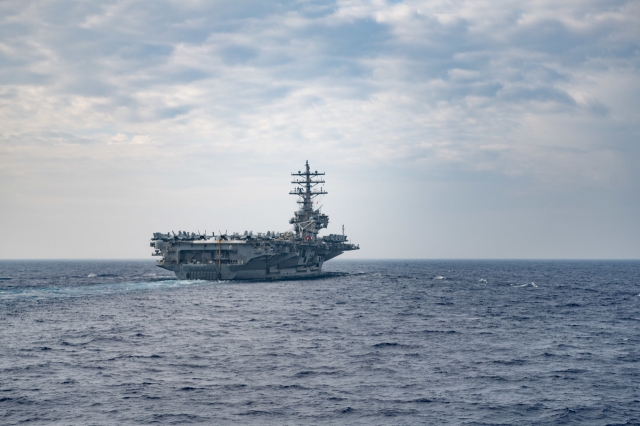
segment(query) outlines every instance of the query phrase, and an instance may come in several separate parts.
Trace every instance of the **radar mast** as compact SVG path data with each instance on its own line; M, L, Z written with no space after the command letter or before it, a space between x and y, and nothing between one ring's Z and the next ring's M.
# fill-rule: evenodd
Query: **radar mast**
M319 176L325 176L324 172L311 171L307 160L305 166L305 171L290 174L299 177L299 179L293 179L291 183L299 186L290 192L291 195L297 195L299 198L297 202L300 206L298 211L294 213L294 217L289 222L293 224L296 235L304 241L315 241L319 230L328 226L329 219L327 215L321 213L319 208L314 211L313 204L313 199L319 195L323 195L327 193L322 186L317 188L318 185L325 183L324 179Z

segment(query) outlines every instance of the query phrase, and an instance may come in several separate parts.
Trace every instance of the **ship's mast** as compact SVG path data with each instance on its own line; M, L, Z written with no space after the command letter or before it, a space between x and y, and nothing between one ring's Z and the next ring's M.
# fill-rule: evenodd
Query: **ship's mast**
M328 216L320 213L319 209L314 211L313 206L313 199L319 195L327 194L321 186L318 190L317 186L326 182L320 177L326 174L322 172L311 172L307 159L304 172L291 173L291 175L299 177L301 179L294 179L291 183L298 185L290 194L299 196L298 203L300 207L298 211L294 213L294 217L290 221L293 225L297 235L304 240L316 240L319 229L328 227Z

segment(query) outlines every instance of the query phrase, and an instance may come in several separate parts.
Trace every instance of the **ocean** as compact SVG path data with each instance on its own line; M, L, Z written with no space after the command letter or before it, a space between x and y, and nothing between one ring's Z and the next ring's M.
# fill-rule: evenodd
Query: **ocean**
M372 261L334 260L323 267L332 276L304 281L244 282L180 281L150 261L0 261L0 424L128 425L147 424L341 424L364 425L411 424L462 425L640 425L640 261Z

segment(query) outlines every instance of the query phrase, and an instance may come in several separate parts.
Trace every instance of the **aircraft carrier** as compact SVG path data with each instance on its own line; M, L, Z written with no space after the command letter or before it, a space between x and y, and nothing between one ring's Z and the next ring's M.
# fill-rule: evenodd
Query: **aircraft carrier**
M321 211L321 207L314 209L314 201L317 196L327 194L323 187L325 173L312 172L307 161L304 170L292 174L295 187L289 194L297 196L299 208L289 222L293 227L285 232L268 232L255 234L251 232L211 235L189 232L154 233L150 245L156 250L151 256L161 256L157 266L174 272L179 279L192 280L251 280L303 278L321 276L323 263L345 252L359 249L359 245L349 243L343 229L342 234L318 235L319 231L328 226L329 217Z

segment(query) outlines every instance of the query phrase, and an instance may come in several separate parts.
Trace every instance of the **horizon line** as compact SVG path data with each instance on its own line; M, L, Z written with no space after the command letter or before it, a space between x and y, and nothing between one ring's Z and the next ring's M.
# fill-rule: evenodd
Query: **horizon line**
M333 262L356 261L640 261L640 258L523 258L501 258L498 257L494 258L361 258L349 259L345 258L337 259L332 259ZM143 258L0 258L0 262L5 261L154 261L153 259Z

